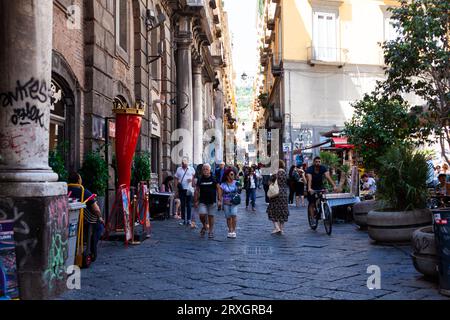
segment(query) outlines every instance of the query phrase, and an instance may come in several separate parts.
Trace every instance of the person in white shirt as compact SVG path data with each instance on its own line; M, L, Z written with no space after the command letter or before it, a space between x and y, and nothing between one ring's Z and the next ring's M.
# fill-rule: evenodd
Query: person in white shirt
M376 182L374 178L369 177L369 175L367 174L363 174L362 179L363 184L362 185L362 189L367 192L369 196L373 196L375 193L377 188L376 187Z
M181 217L183 221L179 223L181 225L191 226L192 208L192 203L194 191L193 183L195 174L196 173L194 168L188 165L188 161L185 157L182 161L182 165L177 170L175 174L175 186L177 190L178 196L181 202Z

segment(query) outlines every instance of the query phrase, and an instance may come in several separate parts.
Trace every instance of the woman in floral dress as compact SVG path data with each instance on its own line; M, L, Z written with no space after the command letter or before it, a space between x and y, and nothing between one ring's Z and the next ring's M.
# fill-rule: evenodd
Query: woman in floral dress
M284 234L284 223L288 221L289 212L288 205L288 192L287 175L285 169L285 165L284 161L280 160L279 163L279 169L277 173L272 176L272 183L274 183L276 178L278 182L279 190L279 195L270 199L268 208L267 209L268 217L274 224L274 229L271 234Z

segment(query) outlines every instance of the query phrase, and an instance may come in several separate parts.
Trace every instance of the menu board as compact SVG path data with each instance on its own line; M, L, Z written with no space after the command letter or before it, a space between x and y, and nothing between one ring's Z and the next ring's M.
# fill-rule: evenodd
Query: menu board
M19 298L19 292L17 274L15 247L14 236L14 220L0 220L0 297L6 297L11 299L15 299Z

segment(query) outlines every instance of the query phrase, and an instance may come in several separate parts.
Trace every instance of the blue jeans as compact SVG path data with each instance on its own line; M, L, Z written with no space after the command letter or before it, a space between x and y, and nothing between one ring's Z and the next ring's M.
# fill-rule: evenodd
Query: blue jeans
M246 192L246 206L247 208L249 204L249 200L251 200L251 204L253 208L255 207L256 195L256 189L247 189Z
M187 190L183 190L179 193L181 204L181 217L185 223L186 224L190 223L191 221L192 197L193 198L192 196L188 196L187 194Z

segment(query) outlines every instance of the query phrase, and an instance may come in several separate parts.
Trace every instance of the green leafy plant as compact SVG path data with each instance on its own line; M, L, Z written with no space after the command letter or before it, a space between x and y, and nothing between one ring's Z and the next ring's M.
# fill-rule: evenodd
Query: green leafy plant
M350 143L354 144L359 157L361 157L366 168L378 170L380 166L379 160L381 156L385 154L392 145L396 145L404 143L410 143L414 140L416 132L419 130L420 124L418 119L414 114L410 113L408 105L399 95L391 98L383 96L378 92L373 92L372 94L363 96L363 99L353 104L354 112L352 119L345 123L344 134L348 136Z
M87 153L82 167L80 171L83 181L83 185L89 190L99 196L104 196L108 185L109 175L108 166L105 160L101 154L99 149L95 151L91 151Z
M67 150L68 144L67 142L62 142L53 150L49 150L49 165L52 169L54 172L58 174L58 181L60 181L67 182L68 178L68 172L66 168L65 157L65 150Z
M132 169L132 179L133 181L132 183L135 187L141 181L146 181L150 180L151 176L151 157L149 152L140 152L142 153L137 153L134 158Z
M267 108L269 105L268 98L268 94L266 93L261 93L258 97L258 99L260 103L260 104L263 108Z
M335 169L339 166L340 162L340 160L337 154L331 152L325 151L321 151L320 154L320 156L322 164L330 168Z
M415 151L410 147L402 145L394 145L388 149L387 153L380 159L379 179L377 191L378 199L382 201L384 207L398 211L402 211L425 208L427 195L426 179L427 175L427 169L426 156L421 152Z
M320 151L320 157L322 161L322 164L328 167L333 180L339 183L344 180L342 192L349 192L350 190L348 185L346 182L350 172L350 166L342 163L338 155L332 152L326 151ZM326 179L323 186L330 191L333 189L330 183Z
M386 71L387 79L379 85L384 95L390 97L395 95L412 93L416 95L425 101L411 108L420 120L421 125L416 132L422 141L427 141L431 133L435 133L440 144L443 155L448 163L449 159L445 150L450 144L450 121L449 117L450 103L450 84L449 80L450 68L450 2L446 0L400 0L400 6L391 9L394 26L401 35L394 40L383 43L384 59L387 66Z

